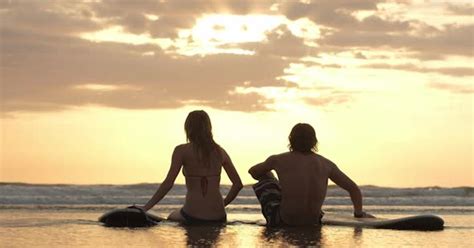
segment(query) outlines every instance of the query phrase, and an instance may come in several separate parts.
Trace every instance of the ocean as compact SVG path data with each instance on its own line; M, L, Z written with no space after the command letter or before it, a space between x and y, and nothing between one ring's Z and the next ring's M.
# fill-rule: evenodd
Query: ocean
M172 222L163 222L152 228L110 228L102 226L97 220L102 213L115 208L120 208L135 204L143 204L152 196L159 184L107 185L69 185L65 184L51 185L12 183L0 183L0 247L183 247L187 246L236 247L263 247L312 246L335 247L474 247L474 187L443 188L439 187L407 188L393 188L370 186L361 186L364 197L364 207L366 211L379 217L390 218L429 213L438 215L445 220L445 230L429 232L366 229L332 226L274 229L264 227L265 221L260 212L260 207L251 188L246 185L232 204L227 207L228 219L227 225L220 227L185 227ZM329 186L323 211L351 215L352 205L347 193L336 186ZM165 198L152 210L155 214L166 217L168 213L182 206L186 189L184 185L175 185ZM224 185L220 188L224 196L229 187Z

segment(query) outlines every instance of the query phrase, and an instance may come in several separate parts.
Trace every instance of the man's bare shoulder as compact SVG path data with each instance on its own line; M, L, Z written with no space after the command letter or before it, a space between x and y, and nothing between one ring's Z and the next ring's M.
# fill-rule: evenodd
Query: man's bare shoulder
M337 167L336 164L327 158L319 154L316 154L316 155L320 162L321 161L323 165L330 167L330 168Z
M288 158L290 155L291 157L291 152L283 152L283 153L271 155L268 159L271 160L280 160Z

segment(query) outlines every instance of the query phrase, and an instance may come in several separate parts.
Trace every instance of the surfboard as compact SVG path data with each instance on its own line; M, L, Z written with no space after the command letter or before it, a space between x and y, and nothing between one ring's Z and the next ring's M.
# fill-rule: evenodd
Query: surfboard
M130 208L116 209L112 210L105 213L99 218L99 222L105 223L105 226L114 227L146 227L153 226L157 224L164 219L149 212L145 212L140 209L129 207Z
M384 229L407 230L421 230L425 231L436 230L442 230L444 227L444 220L438 216L430 214L411 216L399 218L390 219L386 218L357 218L350 216L338 214L326 213L322 220L323 225L329 225L344 226L366 228Z

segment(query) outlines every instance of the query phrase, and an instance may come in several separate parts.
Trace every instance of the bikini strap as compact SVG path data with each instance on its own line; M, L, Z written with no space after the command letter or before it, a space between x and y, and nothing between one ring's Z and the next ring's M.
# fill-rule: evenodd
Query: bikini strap
M202 176L201 179L201 189L203 197L205 197L207 193L208 187L208 180L206 176Z

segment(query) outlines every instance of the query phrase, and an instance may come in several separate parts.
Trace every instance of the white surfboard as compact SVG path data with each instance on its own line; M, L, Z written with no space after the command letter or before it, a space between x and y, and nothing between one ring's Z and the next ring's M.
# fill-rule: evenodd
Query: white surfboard
M326 213L322 220L323 225L331 225L344 226L366 228L386 229L407 230L442 230L444 226L444 220L438 216L429 214L420 215L398 218L391 219L385 218L356 218L348 215L338 214Z

